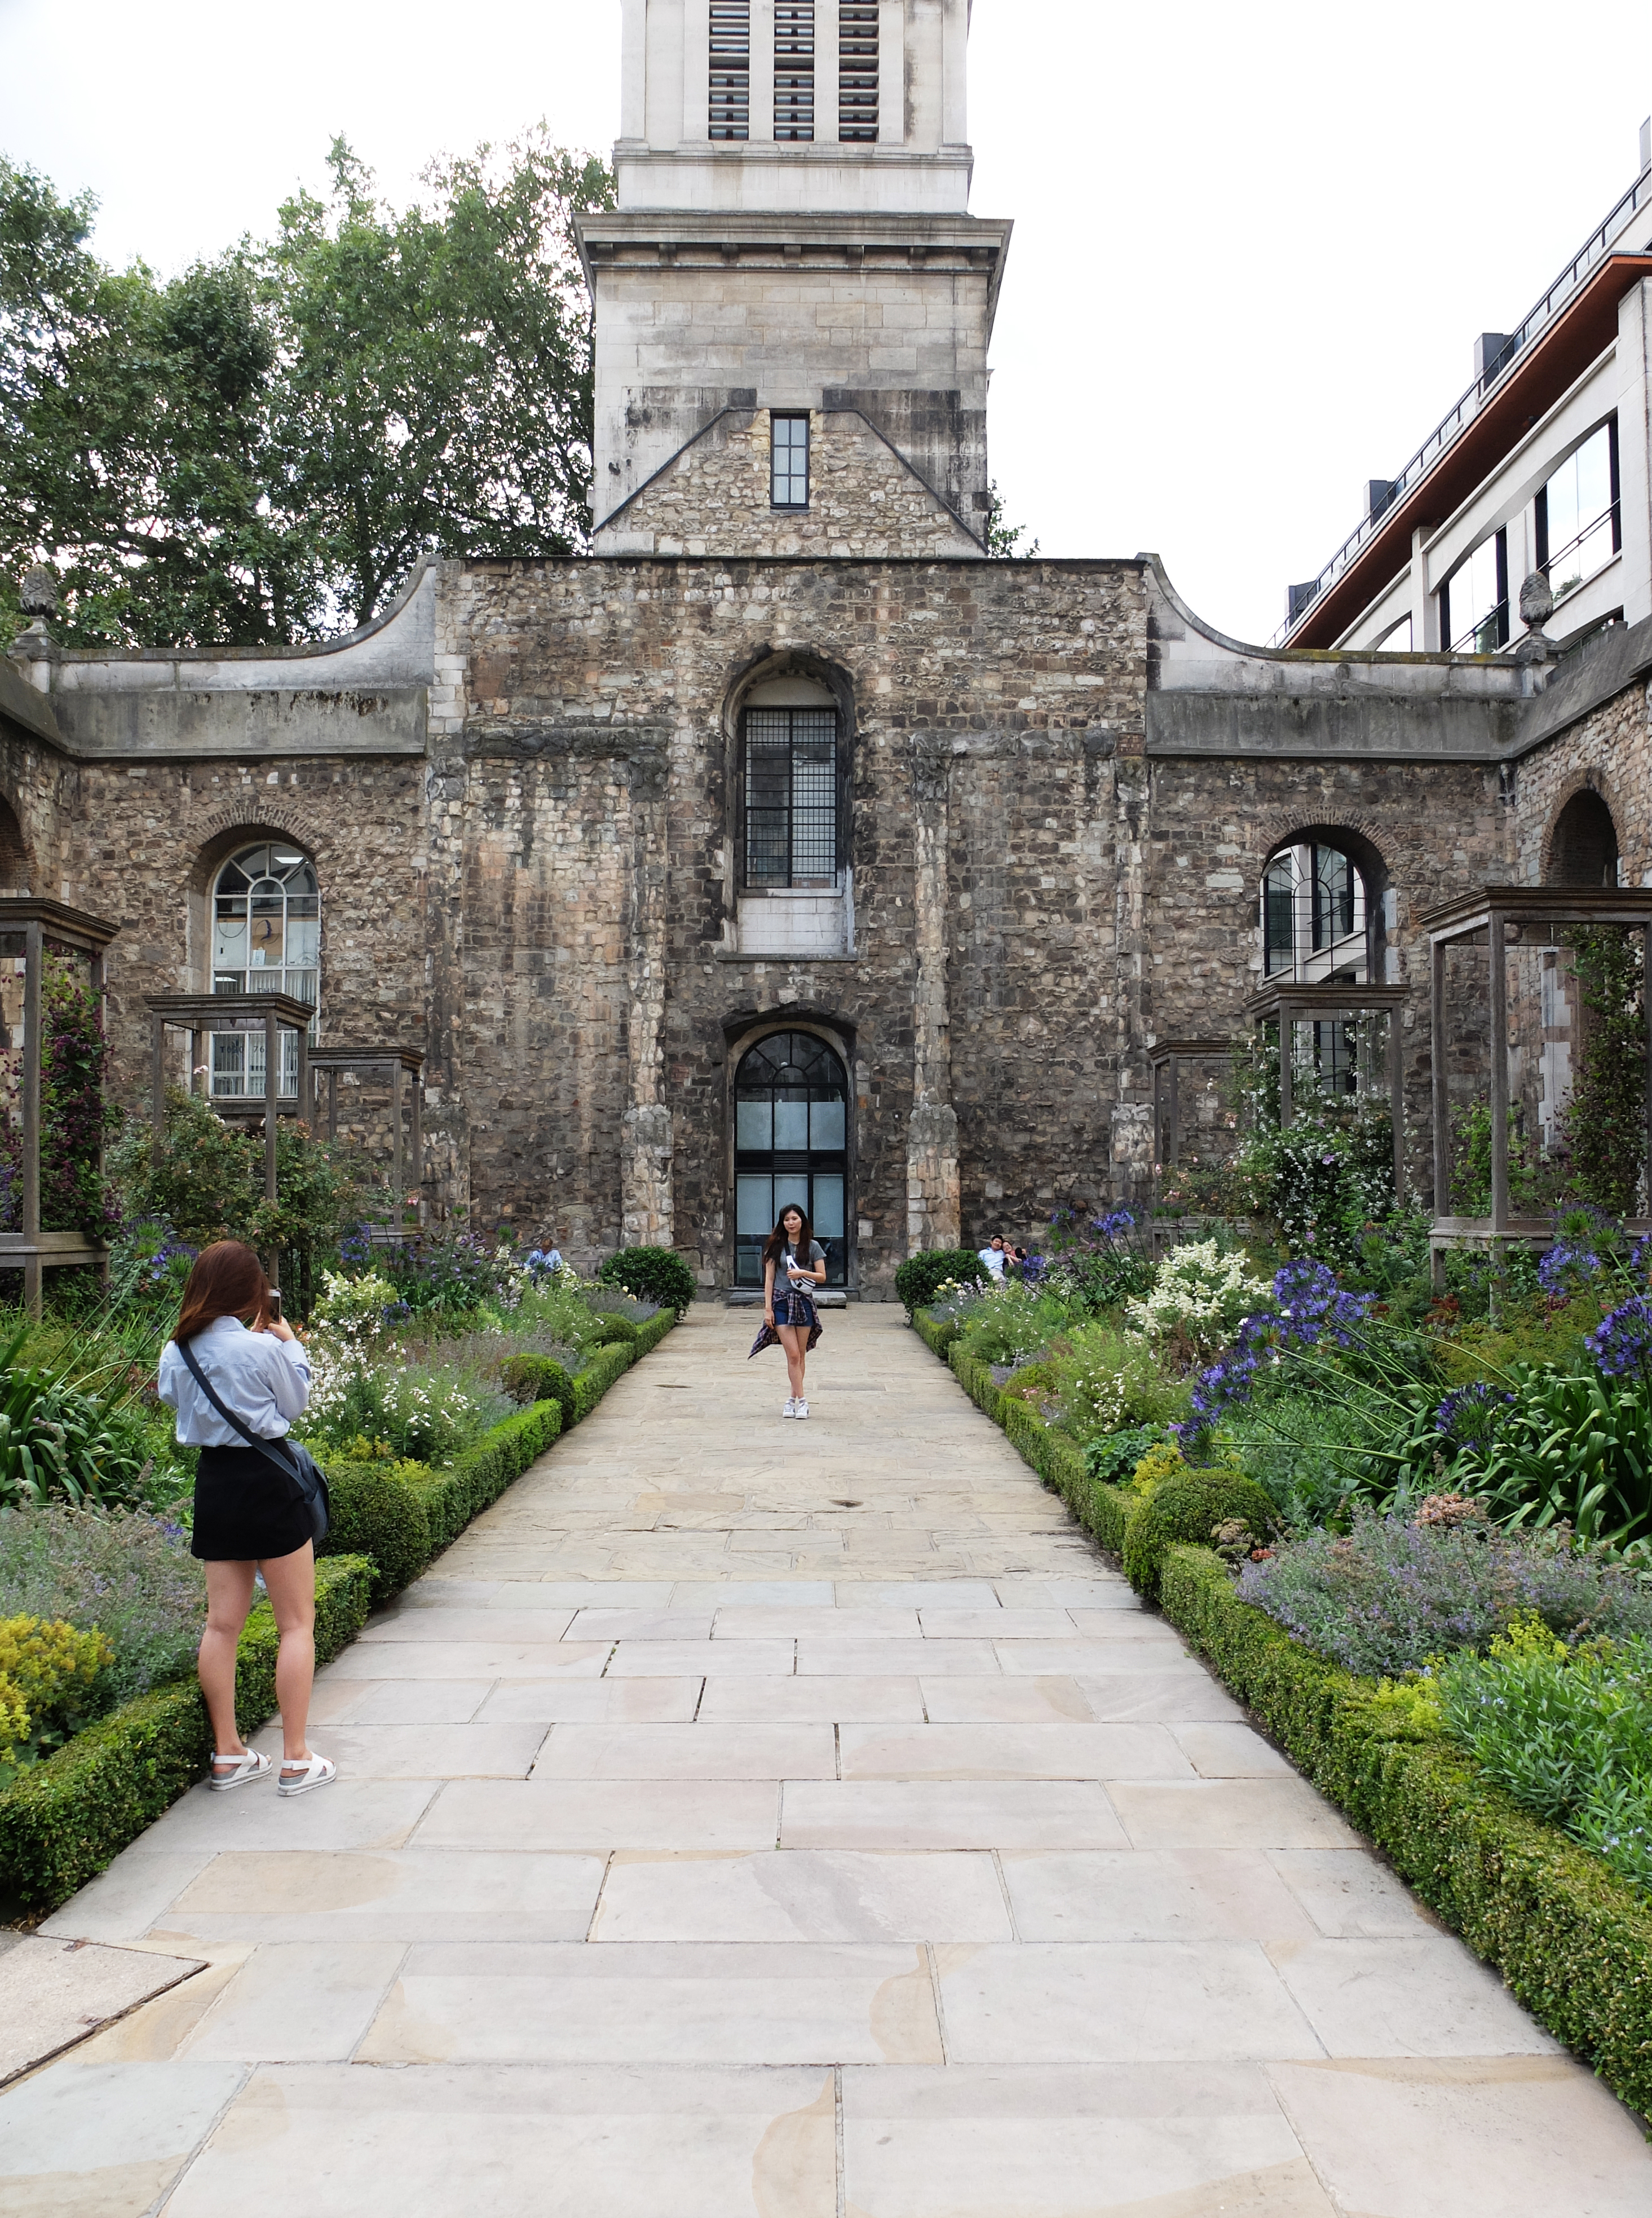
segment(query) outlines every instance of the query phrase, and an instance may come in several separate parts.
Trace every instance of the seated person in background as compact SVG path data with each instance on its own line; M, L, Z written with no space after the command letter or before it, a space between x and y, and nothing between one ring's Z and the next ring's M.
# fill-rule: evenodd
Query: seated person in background
M999 1285L1004 1283L1007 1260L1003 1236L994 1235L987 1246L978 1251L979 1259L987 1268L993 1280Z

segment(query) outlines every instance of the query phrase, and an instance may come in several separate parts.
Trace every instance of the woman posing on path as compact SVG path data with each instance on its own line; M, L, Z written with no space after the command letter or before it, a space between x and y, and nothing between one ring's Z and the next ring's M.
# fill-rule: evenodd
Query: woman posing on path
M248 1750L238 1732L235 1707L236 1653L260 1566L280 1633L275 1685L282 1719L284 1750L278 1792L287 1797L324 1784L336 1776L336 1766L307 1748L306 1736L313 1675L315 1574L311 1506L280 1459L251 1446L195 1379L184 1353L186 1347L223 1408L260 1439L279 1440L306 1405L312 1373L301 1344L278 1314L257 1255L238 1241L220 1241L201 1251L189 1275L176 1332L162 1354L158 1382L158 1397L177 1412L177 1441L199 1447L191 1552L205 1563L208 1616L199 1653L198 1673L215 1737L211 1784L216 1791L236 1787L270 1771L269 1758Z
M786 1352L791 1394L781 1412L783 1418L807 1419L809 1413L804 1393L806 1354L816 1345L821 1332L813 1290L824 1283L826 1273L826 1249L812 1237L808 1218L796 1205L787 1207L764 1247L764 1329L752 1351L752 1354L777 1338Z

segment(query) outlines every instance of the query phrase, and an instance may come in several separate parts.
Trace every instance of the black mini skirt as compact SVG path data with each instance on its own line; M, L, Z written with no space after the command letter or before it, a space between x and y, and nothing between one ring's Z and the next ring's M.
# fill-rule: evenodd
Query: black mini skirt
M201 1448L195 1483L192 1555L204 1561L273 1561L297 1552L312 1540L312 1514L293 1479L257 1449L238 1446Z

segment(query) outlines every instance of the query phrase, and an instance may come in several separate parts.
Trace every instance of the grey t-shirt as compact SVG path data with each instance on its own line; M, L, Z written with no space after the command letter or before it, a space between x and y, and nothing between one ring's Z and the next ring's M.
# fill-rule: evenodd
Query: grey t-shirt
M787 1269L788 1263L797 1255L797 1250L792 1243L786 1244L776 1277L789 1286L791 1282ZM818 1241L811 1240L807 1261L812 1266L827 1261L826 1250Z

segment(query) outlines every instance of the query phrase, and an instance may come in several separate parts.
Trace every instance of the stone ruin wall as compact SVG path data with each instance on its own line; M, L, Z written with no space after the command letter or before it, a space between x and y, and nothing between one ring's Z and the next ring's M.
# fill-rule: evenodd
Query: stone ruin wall
M1131 1021L1134 957L1119 946L1117 882L1127 851L1117 767L1139 786L1144 623L1141 570L1132 564L958 565L613 561L449 568L452 654L464 665L466 1079L474 1205L483 1217L512 1198L525 1221L551 1220L576 1246L661 1231L663 1221L707 1279L721 1278L732 1254L724 1147L730 1046L759 1018L795 1009L852 1044L862 1285L885 1292L907 1244L910 1205L944 1211L952 1177L968 1240L999 1218L1030 1231L1058 1200L1097 1191L1111 1149L1119 1028ZM845 672L853 688L854 957L730 959L722 951L733 824L725 703L755 662L801 653Z

